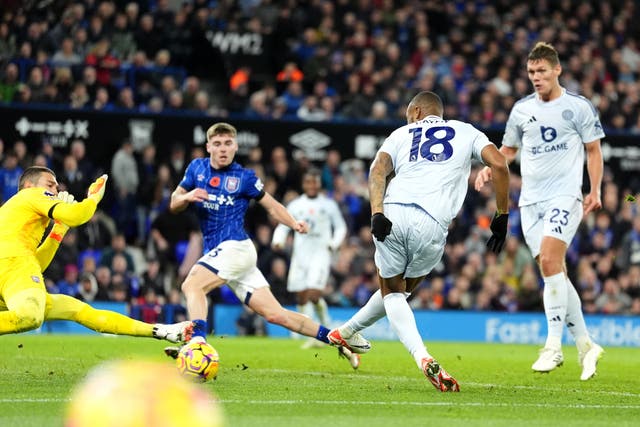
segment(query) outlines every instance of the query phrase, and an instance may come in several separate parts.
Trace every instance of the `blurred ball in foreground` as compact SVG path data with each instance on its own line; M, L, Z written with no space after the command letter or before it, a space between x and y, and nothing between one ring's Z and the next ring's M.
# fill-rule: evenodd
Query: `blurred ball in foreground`
M223 427L223 419L219 404L211 393L200 385L196 384L180 375L172 365L148 361L114 361L95 367L74 391L66 413L65 427L178 427L182 426L215 427Z

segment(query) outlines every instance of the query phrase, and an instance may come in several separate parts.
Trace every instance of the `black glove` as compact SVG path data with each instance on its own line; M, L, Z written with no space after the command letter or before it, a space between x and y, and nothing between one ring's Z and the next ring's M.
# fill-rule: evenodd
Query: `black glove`
M506 239L508 223L508 213L500 214L496 213L490 225L490 228L493 234L490 238L487 243L487 247L493 252L497 254L501 251L504 245Z
M383 242L387 236L391 233L392 223L383 213L375 213L371 218L371 231L372 233L378 241Z

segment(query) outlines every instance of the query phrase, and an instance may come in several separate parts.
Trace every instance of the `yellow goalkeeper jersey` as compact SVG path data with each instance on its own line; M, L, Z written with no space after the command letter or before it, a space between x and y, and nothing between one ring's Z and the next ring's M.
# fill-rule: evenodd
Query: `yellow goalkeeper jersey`
M70 226L77 226L89 220L95 211L96 207L96 202L89 198L79 203L70 204L61 202L54 194L41 187L30 187L21 190L0 207L0 258L4 258L20 256L35 256L38 246L51 219L56 219Z

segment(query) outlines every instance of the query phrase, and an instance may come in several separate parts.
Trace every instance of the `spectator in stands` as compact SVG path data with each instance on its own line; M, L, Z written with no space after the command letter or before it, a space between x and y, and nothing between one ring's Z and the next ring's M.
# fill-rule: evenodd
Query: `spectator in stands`
M149 14L145 14L140 17L139 24L135 33L135 41L137 48L145 53L147 57L151 58L155 57L156 53L164 44L163 34L156 29L153 16Z
M43 275L47 278L56 282L62 279L64 276L65 266L72 264L77 264L79 257L79 252L77 240L77 232L75 228L71 228L65 235L62 240L59 250L55 254L53 259L45 271Z
M13 100L18 90L19 82L19 71L17 65L9 62L6 66L0 82L0 102L9 103Z
M620 291L620 286L616 279L610 278L605 280L603 287L603 292L595 299L595 305L599 312L606 314L620 314L625 312L630 308L632 301L628 295Z
M79 275L78 268L75 264L69 264L64 267L64 277L56 283L58 293L76 297L79 292L79 283L78 279Z
M133 34L128 27L127 17L125 13L120 12L115 15L113 31L111 35L112 51L115 57L119 58L120 60L127 61L132 58L137 49Z
M63 163L63 170L58 173L59 184L65 188L69 193L73 194L76 200L81 200L83 199L89 184L91 177L89 176L85 176L83 172L79 169L77 161L73 155L70 154L65 157Z
M72 73L69 67L60 67L55 69L53 81L56 87L57 93L56 102L59 103L68 104L70 101L70 96L72 92L74 83Z
M0 23L0 61L3 61L13 56L16 50L16 36L11 30L8 23L5 20Z
M157 296L164 298L167 294L167 286L169 277L163 273L160 262L158 258L153 257L147 259L146 268L141 277L141 294L145 295L148 289L152 289Z
M102 255L100 261L100 266L106 266L113 269L113 260L116 256L120 256L124 258L126 272L132 273L136 271L136 267L132 255L127 250L127 245L125 235L121 232L117 232L112 238L110 247L106 248L102 251Z
M179 289L174 288L169 291L169 293L166 304L163 307L163 317L165 321L171 321L175 323L187 320L187 311L182 299Z
M125 234L128 239L135 239L137 231L137 219L136 215L137 207L136 195L139 184L139 178L137 164L134 155L133 143L128 139L125 139L120 148L115 154L111 163L111 174L115 196L114 204L115 218L118 229Z
M25 169L33 164L33 156L28 150L27 145L24 140L20 139L14 142L13 151L17 158L18 164L20 168Z
M73 67L78 65L82 63L84 59L74 51L74 41L72 36L68 35L63 38L62 43L59 48L51 58L51 62L54 67Z
M98 288L97 292L95 296L95 301L110 301L111 297L110 293L111 293L112 284L111 269L107 266L98 266L95 275Z
M95 44L85 59L85 64L96 68L96 79L99 84L105 87L110 87L113 75L119 72L120 60L111 54L111 41L107 38L101 38Z
M45 102L45 88L46 86L42 69L41 67L35 66L30 70L29 75L29 80L27 81L27 85L31 93L31 101L35 103Z
M24 169L19 165L19 160L17 155L14 150L7 152L3 160L2 167L0 167L0 181L2 202L9 200L12 196L16 194L18 190L18 181Z
M200 241L200 230L197 220L192 212L188 210L183 211L177 214L171 214L168 209L168 204L157 216L152 223L150 229L150 235L153 251L153 257L159 260L165 273L176 271L183 262L188 252L193 252L194 246L198 246Z
M98 287L97 282L95 276L91 273L85 272L80 275L79 282L79 289L78 294L75 296L82 301L89 303L93 302L95 300L98 293Z
M98 210L88 222L77 228L78 240L78 246L81 251L91 250L100 251L111 244L116 229L115 222L102 211Z
M82 72L82 82L85 86L91 100L95 100L97 94L98 88L103 87L98 83L97 79L97 75L96 68L92 66L85 66Z

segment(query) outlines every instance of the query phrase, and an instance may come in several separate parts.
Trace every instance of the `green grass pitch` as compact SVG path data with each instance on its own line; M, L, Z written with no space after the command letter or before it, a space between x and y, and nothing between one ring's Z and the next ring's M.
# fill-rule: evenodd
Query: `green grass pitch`
M203 385L217 396L224 410L227 426L386 426L556 426L630 426L640 424L640 350L633 348L607 348L595 378L581 383L575 348L565 345L565 364L550 374L535 374L529 369L537 354L537 347L520 345L453 343L428 343L430 351L461 384L461 393L439 393L423 376L399 342L374 342L372 351L363 357L361 368L354 372L346 361L338 358L336 349L328 348L301 350L301 340L265 338L247 338L215 337L209 341L220 353L221 365L218 380ZM62 426L64 410L73 386L82 379L90 368L106 360L144 358L173 363L161 353L165 343L150 339L94 336L13 335L0 337L0 427Z

